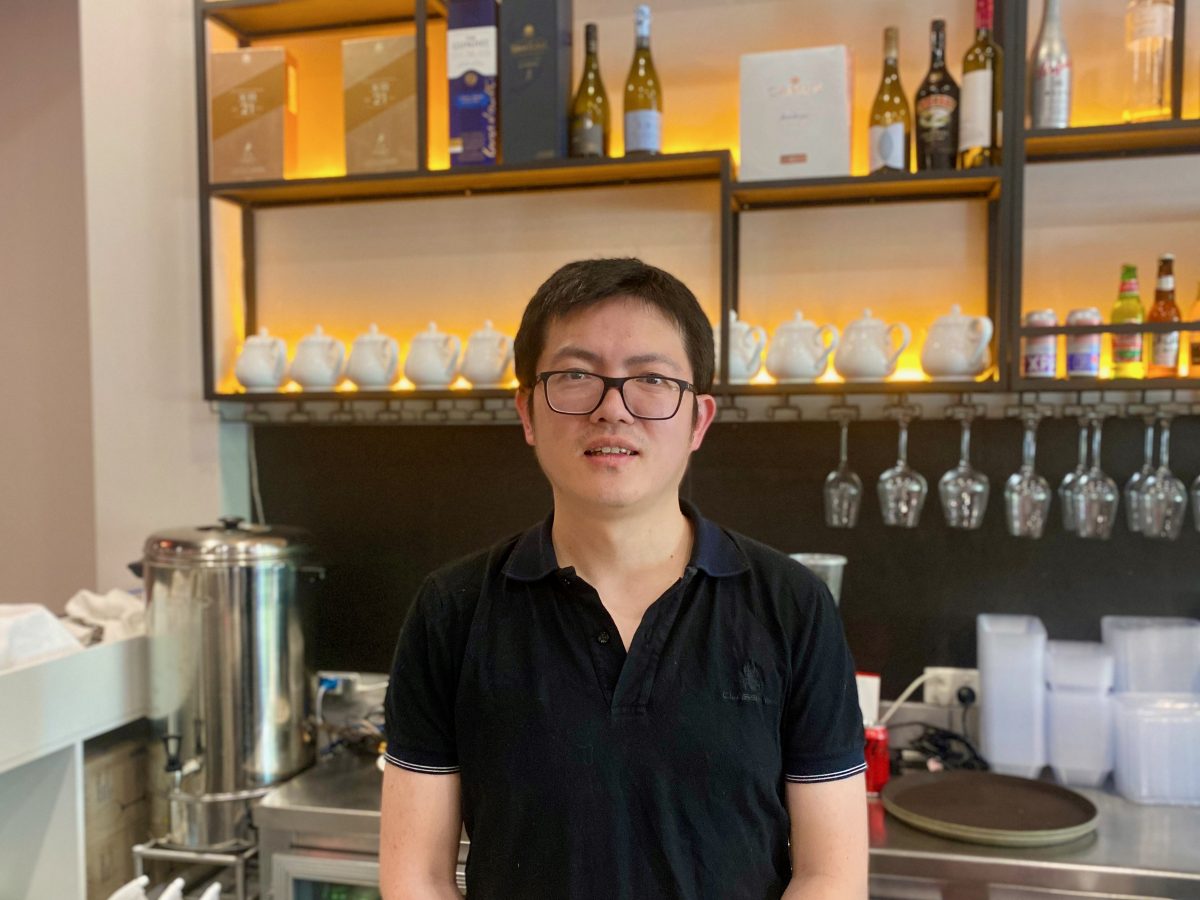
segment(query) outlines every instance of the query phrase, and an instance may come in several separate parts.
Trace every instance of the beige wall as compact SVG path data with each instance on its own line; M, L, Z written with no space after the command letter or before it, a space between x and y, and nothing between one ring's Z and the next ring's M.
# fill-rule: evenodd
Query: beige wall
M58 611L76 589L94 584L96 552L93 491L92 432L85 237L83 147L77 7L73 0L5 0L0 5L0 225L0 356L6 381L0 441L0 602L37 602Z

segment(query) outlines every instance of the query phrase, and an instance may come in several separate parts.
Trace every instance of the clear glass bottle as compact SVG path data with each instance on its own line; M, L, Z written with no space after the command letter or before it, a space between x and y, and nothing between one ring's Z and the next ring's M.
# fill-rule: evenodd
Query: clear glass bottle
M1061 0L1047 0L1041 25L1030 61L1031 88L1030 99L1031 127L1035 129L1066 128L1070 125L1072 74L1072 64L1061 21Z
M586 23L585 28L585 51L584 70L572 105L569 125L570 139L570 156L575 157L605 157L609 156L610 121L609 102L601 76L598 58L598 32L596 23Z
M1174 0L1128 0L1125 18L1125 35L1126 55L1130 74L1124 118L1127 122L1147 121L1171 117L1172 96L1171 67L1174 20Z
M881 171L910 172L911 112L900 79L898 67L898 28L887 27L884 32L884 65L880 83L871 109L869 132L870 156L869 172Z
M1174 255L1168 253L1159 257L1155 298L1145 321L1160 323L1177 323L1181 321L1181 315L1175 297ZM1147 334L1146 365L1146 377L1177 377L1180 351L1180 332Z

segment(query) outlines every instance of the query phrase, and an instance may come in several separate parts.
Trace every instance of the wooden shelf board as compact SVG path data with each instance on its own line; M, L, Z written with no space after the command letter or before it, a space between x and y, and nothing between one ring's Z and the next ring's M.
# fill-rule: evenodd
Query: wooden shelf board
M416 17L416 0L273 0L208 0L201 5L205 16L248 38L259 38L274 35L349 28L411 21ZM430 17L445 16L441 0L427 0L427 10Z
M994 199L999 196L1001 170L994 168L973 170L933 172L756 182L739 181L733 187L734 200L743 208L778 207L888 201L948 200L976 197Z
M873 382L821 382L778 384L749 384L715 385L712 393L717 396L768 396L858 394L946 393L991 392L1000 390L999 382L994 379L963 381L895 381Z
M1154 333L1174 333L1200 330L1200 322L1187 321L1185 322L1150 322L1095 325L1020 326L1018 333L1021 337L1062 335L1119 334Z
M291 391L265 392L213 393L209 399L219 402L258 403L362 402L425 400L472 400L513 398L516 389L444 389L436 390Z
M482 166L423 172L389 173L239 184L227 183L209 186L211 196L253 206L274 206L483 193L663 182L718 178L729 161L728 151L708 151L661 156L591 160L559 160L539 164Z
M1028 131L1025 136L1026 161L1033 162L1078 159L1094 159L1113 158L1130 155L1148 155L1200 153L1200 119L1183 119L1134 124L1120 124L1061 129L1052 129Z
M1038 391L1044 392L1123 391L1184 390L1200 390L1200 374L1192 378L1097 379L1089 378L1059 379L1019 378L1014 381L1012 390L1022 392Z

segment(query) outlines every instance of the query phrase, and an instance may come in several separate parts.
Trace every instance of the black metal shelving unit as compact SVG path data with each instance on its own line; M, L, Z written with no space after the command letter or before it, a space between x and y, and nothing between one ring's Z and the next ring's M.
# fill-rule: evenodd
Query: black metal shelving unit
M936 392L1148 390L1160 388L1200 388L1200 376L1182 379L1111 380L1091 379L1025 379L1020 372L1021 338L1049 334L1185 331L1197 324L1032 328L1022 326L1022 257L1025 166L1070 161L1200 153L1200 119L1181 118L1187 0L1175 0L1173 119L1159 122L1032 131L1024 128L1024 99L1026 92L1025 60L1028 10L1024 0L997 0L996 34L1005 51L1004 89L1010 112L1003 121L1003 163L992 169L758 182L737 182L730 153L724 150L674 154L648 158L555 161L538 164L428 170L427 98L428 94L427 23L446 14L439 0L195 0L197 112L201 198L200 231L204 395L207 400L225 402L488 399L512 396L509 390L279 392L226 394L215 391L213 332L211 199L225 200L240 207L245 333L255 332L255 211L279 207L515 192L576 190L604 186L713 181L720 185L720 331L728 334L732 311L737 310L740 263L740 217L762 210L912 202L983 201L988 205L988 310L995 324L992 368L978 379L966 381L889 381L880 383L718 384L715 392L722 396ZM242 47L263 39L350 28L411 23L417 34L418 170L410 172L215 185L209 181L206 24L228 29ZM722 341L718 373L728 372L728 341Z

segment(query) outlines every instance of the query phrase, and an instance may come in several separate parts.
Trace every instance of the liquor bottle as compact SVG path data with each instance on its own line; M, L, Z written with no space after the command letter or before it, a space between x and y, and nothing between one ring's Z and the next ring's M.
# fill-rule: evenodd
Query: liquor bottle
M1112 335L1112 355L1113 377L1118 378L1140 378L1144 375L1143 352L1143 336L1140 332ZM1139 292L1137 266L1125 263L1122 267L1119 295L1111 313L1111 324L1143 323L1143 310Z
M575 157L607 157L609 153L610 125L610 110L606 91L601 76L598 58L598 46L597 25L589 22L585 27L585 48L586 52L582 77L572 104L570 119L570 156Z
M992 22L993 0L976 0L975 40L964 56L961 95L959 140L959 168L969 168L1000 165L1001 160L1003 58L1001 48L992 40Z
M1172 89L1171 67L1174 21L1174 0L1128 0L1125 17L1125 36L1126 54L1130 75L1124 119L1128 122L1170 118Z
M1190 361L1189 375L1193 377L1200 377L1200 331L1194 331L1189 334L1190 354ZM1200 284L1198 282L1196 298L1189 311L1188 320L1193 322L1200 321Z
M957 163L959 116L959 87L945 67L945 24L942 19L932 21L930 34L931 54L929 70L919 88L915 98L916 128L916 167L918 171L947 169L953 170Z
M884 31L884 66L880 84L871 109L869 133L870 157L869 171L873 173L882 170L902 172L910 172L911 115L907 99L901 84L898 66L898 28L888 26Z
M662 101L659 81L650 52L650 33L651 15L649 5L637 5L635 17L635 53L625 86L624 109L624 134L625 154L656 154L662 151Z
M1061 0L1047 0L1041 25L1031 60L1031 93L1030 97L1031 127L1035 129L1067 128L1070 124L1072 65L1061 22Z
M1174 254L1164 254L1159 257L1155 298L1147 316L1146 322L1181 322L1181 314L1175 300L1175 282L1173 270ZM1177 377L1180 346L1180 332L1148 334L1147 364L1146 369L1147 377Z

